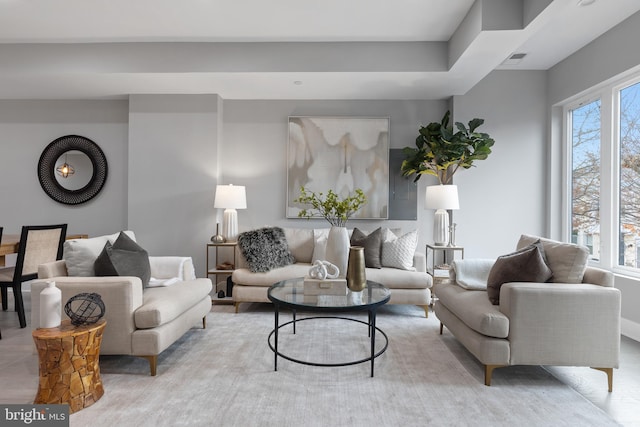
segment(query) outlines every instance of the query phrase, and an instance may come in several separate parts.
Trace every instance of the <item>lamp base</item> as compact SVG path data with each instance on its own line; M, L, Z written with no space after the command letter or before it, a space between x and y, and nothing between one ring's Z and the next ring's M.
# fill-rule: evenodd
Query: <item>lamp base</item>
M439 246L446 246L448 239L449 220L449 216L446 210L442 209L437 209L434 216L434 227L433 231L434 245Z
M237 241L238 234L238 230L237 211L234 209L225 209L223 217L223 230L222 234L227 242L233 242Z

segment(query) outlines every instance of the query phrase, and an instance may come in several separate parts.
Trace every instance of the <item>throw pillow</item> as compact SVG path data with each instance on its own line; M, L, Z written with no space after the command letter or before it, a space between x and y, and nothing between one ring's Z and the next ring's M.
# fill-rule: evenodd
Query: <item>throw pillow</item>
M382 267L388 267L414 271L413 263L418 241L418 237L417 230L412 231L399 237L388 229L386 235L382 243L381 261Z
M279 227L266 227L259 229L241 233L238 238L238 246L242 254L246 261L251 272L267 272L274 268L290 265L296 261L289 250L286 238L283 229Z
M561 242L529 235L522 235L517 246L517 250L539 240L542 243L547 261L553 273L552 282L559 283L582 283L589 257L589 248L575 244Z
M65 262L69 276L82 277L91 277L95 276L94 264L98 256L104 248L106 242L114 242L121 233L116 233L111 235L107 235L86 239L74 239L68 240L64 243L63 258ZM135 241L135 236L133 231L123 231L127 235Z
M113 244L107 240L102 251L95 261L94 266L96 276L134 276L140 278L145 289L148 286L150 278L150 266L149 257L147 251L141 247L125 233L121 233Z
M354 228L350 241L351 246L360 246L364 247L365 266L369 268L374 268L378 269L382 268L381 259L382 235L382 229L379 227L368 235L357 228Z
M487 281L487 294L492 304L499 305L500 289L504 283L513 282L545 282L552 277L552 272L547 264L542 243L538 241L531 245L509 254L501 256L496 260L489 273Z
M313 229L284 228L285 237L286 237L289 249L294 258L296 263L311 263L313 254L314 246Z

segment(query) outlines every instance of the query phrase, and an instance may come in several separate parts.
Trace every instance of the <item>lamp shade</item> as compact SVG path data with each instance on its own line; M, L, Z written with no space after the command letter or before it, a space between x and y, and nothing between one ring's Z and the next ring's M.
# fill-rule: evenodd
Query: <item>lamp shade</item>
M426 187L425 209L436 209L455 210L459 209L459 202L457 185L435 185Z
M246 195L245 186L235 186L231 184L229 185L217 185L214 203L214 208L233 209L246 209Z

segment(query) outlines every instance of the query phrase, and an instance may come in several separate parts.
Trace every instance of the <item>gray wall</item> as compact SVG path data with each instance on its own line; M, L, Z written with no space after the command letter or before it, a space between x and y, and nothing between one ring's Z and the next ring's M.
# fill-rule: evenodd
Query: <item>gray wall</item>
M580 50L554 66L549 70L548 101L550 106L563 101L597 85L611 78L638 68L640 64L640 50L637 45L640 25L640 13L636 13Z
M129 127L129 156L128 227L135 232L138 242L153 255L188 255L193 257L198 275L205 275L205 244L215 232L215 212L213 208L213 199L217 182L218 132L220 121L218 114L219 97L215 95L131 95L130 100Z
M4 226L5 233L19 233L21 225L68 223L68 233L108 234L127 226L127 157L128 101L36 101L0 100L0 168L2 175L0 182L0 225ZM108 177L102 192L87 203L77 206L63 205L49 198L40 186L37 175L37 166L41 154L48 144L57 138L68 134L76 134L89 138L99 145L104 152L109 166Z
M542 235L545 229L546 138L545 103L545 71L494 71L464 96L455 96L453 102L454 120L466 124L475 117L483 118L486 122L477 130L488 133L496 141L489 159L475 162L474 167L457 173L453 181L459 186L460 210L454 212L454 221L457 225L456 243L465 246L465 256L473 258L480 257L487 258L496 257L514 250L519 236L523 233Z
M329 227L325 220L285 219L287 165L288 115L348 116L363 116L390 117L390 148L400 148L414 145L419 125L440 119L448 107L447 101L228 101L224 102L224 143L221 149L222 169L225 184L245 185L247 193L247 210L238 210L239 231L270 225L302 227ZM424 252L424 243L431 241L433 212L424 210L424 187L433 180L424 177L419 183L418 204L418 221L384 221L385 226L401 228L404 232L419 229L419 246ZM371 230L381 225L382 221L351 220L348 225Z
M524 72L504 71L493 73L464 96L456 96L453 103L456 120L467 121L475 117L485 118L486 124L480 129L491 134L496 140L494 151L487 161L477 162L477 167L457 174L455 180L459 185L461 209L454 213L454 221L458 224L457 243L465 245L467 257L494 257L513 250L521 233L543 234L545 210L545 73L541 71ZM448 101L230 101L224 102L224 133L221 153L223 182L247 186L248 209L238 211L240 231L268 225L315 227L327 227L324 220L285 219L287 116L292 115L391 116L391 148L400 148L414 145L419 125L440 120L449 106ZM419 249L424 252L424 245L432 240L433 211L423 209L425 187L436 183L435 178L425 176L420 179L418 187L418 221L386 221L387 226L419 230ZM373 221L350 221L351 225L371 229L381 224Z

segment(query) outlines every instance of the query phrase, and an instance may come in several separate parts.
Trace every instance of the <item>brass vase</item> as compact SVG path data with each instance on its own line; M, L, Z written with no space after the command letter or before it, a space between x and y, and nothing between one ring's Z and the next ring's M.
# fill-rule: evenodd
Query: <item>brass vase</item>
M351 246L349 250L348 262L346 278L348 288L354 292L360 292L366 287L366 282L364 248L359 246Z

